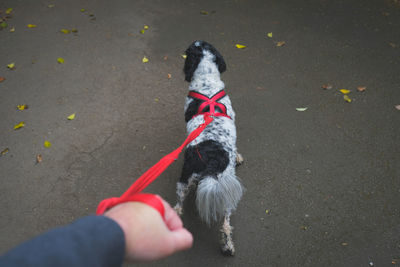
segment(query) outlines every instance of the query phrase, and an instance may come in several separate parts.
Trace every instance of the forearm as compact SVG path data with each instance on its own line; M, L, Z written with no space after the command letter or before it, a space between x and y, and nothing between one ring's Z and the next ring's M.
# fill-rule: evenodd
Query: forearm
M88 216L73 223L67 226L54 229L22 244L3 255L0 259L0 266L121 266L124 259L125 251L125 243L124 234L121 228L115 221L103 216Z

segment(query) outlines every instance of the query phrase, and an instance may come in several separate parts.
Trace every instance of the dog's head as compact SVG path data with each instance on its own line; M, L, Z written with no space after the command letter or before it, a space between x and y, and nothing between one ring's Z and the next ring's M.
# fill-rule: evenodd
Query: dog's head
M220 73L226 71L226 65L224 60L221 54L210 44L204 41L194 41L189 47L186 51L186 58L184 67L185 81L191 82L193 75L199 64L204 55L204 51L207 51L214 55L214 61L216 64Z

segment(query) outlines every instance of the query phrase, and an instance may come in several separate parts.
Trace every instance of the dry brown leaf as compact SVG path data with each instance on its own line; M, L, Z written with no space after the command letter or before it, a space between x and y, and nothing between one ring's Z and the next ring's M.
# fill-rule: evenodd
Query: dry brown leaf
M168 56L167 55L162 58L166 61L167 59L168 61Z
M167 76L168 79L171 79L172 77L172 75L168 73Z
M42 155L40 154L39 153L36 157L36 161L37 163L41 163L42 161Z
M389 44L392 48L396 48L398 46L394 43L390 42Z
M357 89L357 91L362 92L363 92L367 89L366 88L365 86L358 86Z
M322 85L322 88L325 90L329 90L333 88L334 87L330 84L326 84Z
M6 79L4 77L0 77L0 82L2 82Z

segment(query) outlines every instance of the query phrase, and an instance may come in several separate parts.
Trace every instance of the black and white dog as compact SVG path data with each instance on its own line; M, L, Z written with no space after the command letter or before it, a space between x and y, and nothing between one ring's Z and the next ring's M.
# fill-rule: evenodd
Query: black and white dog
M189 93L185 105L185 120L187 124L187 132L190 133L203 123L205 114L211 115L214 119L196 139L186 147L181 178L177 184L177 195L178 199L175 209L179 214L183 215L183 202L189 191L190 186L197 184L196 203L201 219L209 225L213 222L224 221L221 228L222 236L222 250L224 254L234 255L235 250L232 238L232 227L230 223L231 213L235 210L244 190L235 173L235 167L243 161L242 156L237 152L236 143L235 113L232 108L230 98L225 94L224 85L220 78L220 74L226 70L225 61L218 51L211 45L203 41L195 41L186 51L186 59L184 67L185 80L190 82Z

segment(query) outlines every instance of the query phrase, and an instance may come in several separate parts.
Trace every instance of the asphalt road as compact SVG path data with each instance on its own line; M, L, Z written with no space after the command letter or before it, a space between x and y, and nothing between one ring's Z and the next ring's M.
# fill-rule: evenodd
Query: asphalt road
M232 219L237 255L231 258L220 255L218 226L208 228L198 220L192 197L187 201L184 223L194 236L194 248L147 266L400 266L400 110L396 109L400 102L400 0L389 0L233 1L76 1L27 1L1 0L2 17L7 8L13 8L7 27L0 31L0 76L6 79L0 83L0 150L4 152L0 159L0 253L49 228L68 223L79 217L93 213L99 201L107 197L120 195L132 182L164 155L178 146L185 136L183 106L188 84L184 82L182 53L193 40L202 39L212 43L225 57L229 69L222 77L237 113L238 147L246 162L236 170L248 189ZM147 191L160 194L172 204L175 200L175 185L183 163L179 159ZM340 89L349 89L351 102L345 101ZM76 28L78 32L65 34L59 30ZM23 121L26 126L14 131L15 125ZM29 105L27 110L19 111L16 105ZM6 67L15 61L14 71ZM46 140L51 143L50 149L43 146ZM246 45L244 49L235 48L236 44ZM36 159L39 153L43 158L39 164ZM62 65L56 61L60 57L65 60ZM75 120L66 119L75 112ZM360 93L356 87L367 87ZM150 26L142 35L144 25ZM322 89L328 83L332 89ZM144 55L150 60L142 63ZM38 25L29 29L28 24Z

